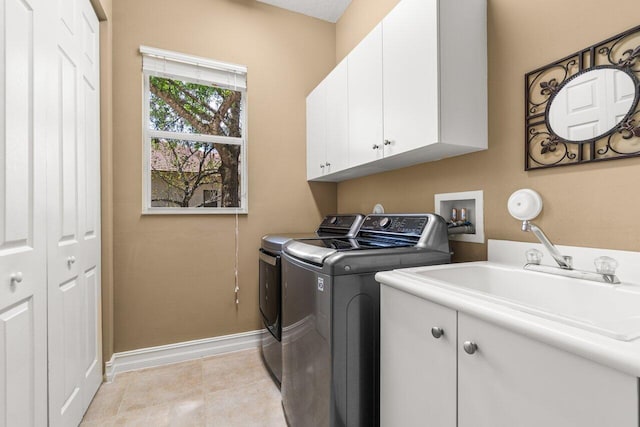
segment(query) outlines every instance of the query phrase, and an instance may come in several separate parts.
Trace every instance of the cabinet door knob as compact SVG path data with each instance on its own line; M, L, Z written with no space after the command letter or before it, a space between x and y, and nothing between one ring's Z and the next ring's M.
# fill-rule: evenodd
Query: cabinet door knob
M441 338L444 334L444 330L442 328L438 327L432 327L431 329L431 333L433 337L437 339Z
M18 284L22 282L23 280L23 273L21 272L15 272L17 273L12 273L10 276L10 281L12 285Z
M67 258L67 262L69 266L69 267L75 263L76 261L76 257L74 256L70 256L68 257Z
M463 345L464 351L468 354L472 355L473 354L477 351L478 347L477 344L471 341L465 341Z
M332 165L328 162L327 162L324 164L328 167L329 167Z
M392 141L390 140L384 140L384 145L387 146L392 144Z
M320 164L320 168L323 169L324 169L325 165L324 164Z
M381 146L377 144L373 144L372 149L374 150L378 150L380 147Z

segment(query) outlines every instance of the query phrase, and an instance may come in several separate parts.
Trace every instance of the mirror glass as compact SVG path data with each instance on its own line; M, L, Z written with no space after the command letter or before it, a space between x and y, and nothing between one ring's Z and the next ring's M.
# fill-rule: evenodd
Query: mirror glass
M626 72L612 67L597 67L566 81L553 98L548 108L548 123L553 133L566 141L577 142L592 140L608 133L623 120L634 106L635 93L636 89L633 78Z

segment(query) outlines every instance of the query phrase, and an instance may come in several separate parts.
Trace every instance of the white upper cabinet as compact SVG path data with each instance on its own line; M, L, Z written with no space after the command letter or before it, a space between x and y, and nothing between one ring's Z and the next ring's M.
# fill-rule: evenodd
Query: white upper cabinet
M439 141L439 92L438 35L438 2L431 0L402 0L383 21L383 85L384 107L384 139L390 142L385 147L385 156L392 155L435 143Z
M307 179L310 180L320 177L324 174L326 155L325 143L326 137L326 85L321 84L312 91L308 96L306 100L306 107L307 157Z
M335 117L327 121L330 126L339 126L341 151L347 143L348 162L344 167L324 169L321 175L314 171L308 171L308 179L320 179L326 181L337 181L482 150L487 148L487 93L486 0L402 0L383 20L347 57L337 68L348 62L347 113L343 117L346 121L348 139L344 139L343 128L344 122L334 123ZM324 113L312 110L307 110L309 127ZM339 86L335 94L327 85L327 98L341 98L344 88ZM334 156L344 159L342 155L327 144L327 158ZM328 106L329 111L336 116L344 105ZM325 85L328 78L320 84Z
M325 174L328 174L340 171L346 168L348 164L348 97L347 80L348 76L347 61L344 60L332 71L326 79L326 151Z
M382 60L382 23L378 25L348 56L348 65L349 71L348 82L349 104L349 166L364 164L383 158L383 102L382 83L383 79Z
M348 166L348 124L347 61L345 60L336 67L313 91L307 98L307 180L322 180L323 176L342 170Z

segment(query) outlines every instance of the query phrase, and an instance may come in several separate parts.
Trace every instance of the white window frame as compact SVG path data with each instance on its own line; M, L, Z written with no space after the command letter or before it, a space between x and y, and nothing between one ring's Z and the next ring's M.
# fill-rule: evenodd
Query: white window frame
M143 57L143 186L142 213L146 215L151 214L248 214L247 143L247 98L246 81L247 67L216 61L210 59L142 46L139 50ZM240 207L178 207L172 208L151 206L151 138L159 138L239 145L241 146L239 174L240 174ZM149 129L150 106L149 76L154 76L206 85L213 85L241 92L241 111L242 137L232 137L176 132L158 131Z

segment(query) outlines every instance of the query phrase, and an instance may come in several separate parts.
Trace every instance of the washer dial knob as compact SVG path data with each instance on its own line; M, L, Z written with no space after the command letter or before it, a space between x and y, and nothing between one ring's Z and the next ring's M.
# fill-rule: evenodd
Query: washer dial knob
M379 226L384 229L388 228L391 224L391 220L387 217L384 217L379 220Z

